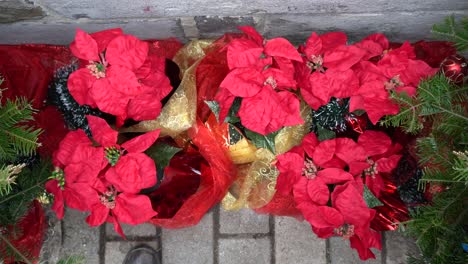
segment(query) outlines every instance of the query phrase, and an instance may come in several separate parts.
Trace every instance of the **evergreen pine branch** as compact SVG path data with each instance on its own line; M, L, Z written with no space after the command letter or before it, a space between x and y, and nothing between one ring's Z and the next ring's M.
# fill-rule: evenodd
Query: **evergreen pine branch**
M38 137L43 130L33 128L23 123L26 121L33 120L33 115L34 111L25 98L18 98L14 101L8 100L0 108L0 161L7 162L13 161L19 156L29 156L33 155L40 144L38 141Z
M454 163L454 164L452 168L454 172L454 179L461 182L468 183L468 151L465 150L464 152L458 151L460 152L454 151L455 156Z
M419 118L421 110L422 103L420 103L414 98L409 96L405 93L399 93L391 92L391 98L394 102L398 104L401 110L400 110L399 114L391 116L386 116L380 124L387 126L402 127L406 133L414 134L420 131L423 127L423 125Z
M16 183L15 182L17 176L22 170L26 165L26 164L22 163L24 164L14 165L6 165L8 166L2 165L0 168L0 197L8 195L11 191L12 189L12 185Z
M433 26L432 31L435 35L443 38L447 40L455 42L455 47L460 51L464 51L468 49L468 18L466 17L461 19L460 23L456 23L454 16L452 15L445 19L444 23L438 24Z

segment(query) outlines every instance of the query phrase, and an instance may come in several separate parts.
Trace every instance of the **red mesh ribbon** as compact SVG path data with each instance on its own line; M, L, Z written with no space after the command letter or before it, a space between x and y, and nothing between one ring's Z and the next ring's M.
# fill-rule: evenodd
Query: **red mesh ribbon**
M8 227L6 233L6 237L10 242L14 246L24 255L28 257L28 259L33 260L33 263L37 263L42 245L46 227L45 222L45 216L40 203L35 200L32 205L27 215L15 226ZM7 264L11 264L16 263L14 258L4 258L3 261ZM0 241L0 253L4 252L6 244ZM14 230L18 230L20 233L19 237L15 237ZM22 261L22 259L16 259L16 261Z
M188 150L174 157L166 171L168 178L165 178L160 188L150 195L155 210L159 210L163 209L159 215L151 220L152 223L166 228L181 228L196 225L206 213L209 209L222 200L226 193L228 188L232 183L236 174L232 162L220 140L217 138L216 134L199 120L196 125L187 132L195 150ZM172 205L172 208L166 205Z

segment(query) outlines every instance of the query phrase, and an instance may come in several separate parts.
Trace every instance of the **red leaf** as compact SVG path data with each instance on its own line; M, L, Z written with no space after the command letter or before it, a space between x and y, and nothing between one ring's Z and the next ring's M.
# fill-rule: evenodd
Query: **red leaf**
M76 70L70 75L67 82L67 86L71 94L76 101L81 105L85 105L96 106L96 105L93 99L89 97L88 93L90 89L93 85L97 79L91 75L89 69L85 68Z
M107 123L104 119L97 117L89 115L85 116L87 117L88 123L94 140L104 147L108 147L116 145L117 142L118 132L112 129Z
M129 101L127 111L128 118L131 118L137 121L148 120L152 120L156 119L159 115L162 109L162 105L158 96L151 94L143 94Z
M227 61L229 69L233 70L231 69L246 67L255 67L260 62L263 51L263 47L258 45L254 42L250 40L246 39L235 39L228 45L227 52ZM263 68L262 66L258 68Z
M120 158L115 166L107 171L105 175L106 179L115 186L118 190L129 193L137 193L146 188L154 186L157 182L156 171L156 167L153 160L143 153L130 153L120 157Z
M326 168L328 169L324 169L317 172L317 177L319 177L324 183L329 184L336 184L354 180L353 175L341 169L337 168Z
M309 180L307 184L307 193L311 201L318 205L326 205L328 202L330 194L328 187L324 181L322 181L322 178L317 178L317 177L312 180Z
M253 68L236 68L229 73L220 85L220 87L226 88L232 95L240 97L251 97L259 93L262 88L264 80L263 75L257 70Z
M112 66L119 65L130 69L135 70L142 66L148 56L149 46L147 42L142 41L135 37L130 35L122 35L115 38L109 42L106 52L106 59Z
M316 165L321 166L326 163L333 159L335 151L336 151L336 141L334 140L325 140L327 141L323 141L316 147L312 157L313 160Z
M94 39L87 33L81 29L77 28L75 39L70 45L70 49L75 56L81 59L89 61L89 60L96 61L100 61L98 53L98 45Z
M283 38L275 38L270 40L265 44L264 49L265 54L270 56L277 57L282 57L297 61L302 62L302 58L299 53L293 45L287 40Z
M357 47L353 46L347 46L343 45L325 53L324 56L323 64L326 68L333 69L340 71L344 71L350 69L354 65L360 61L365 54L365 51Z
M345 33L341 32L331 32L320 35L320 38L322 42L323 51L324 53L328 51L333 50L340 46L348 44L347 43L347 37Z
M96 41L98 48L98 52L101 53L106 49L108 45L111 40L118 36L123 35L123 32L121 28L112 28L114 29L109 29L93 33L90 36Z
M109 215L110 209L105 206L98 201L91 207L91 214L86 218L86 222L92 227L101 225L105 222Z
M263 37L258 33L254 27L248 26L240 26L238 28L259 45L263 45Z
M388 151L392 144L392 140L385 133L378 131L367 130L359 136L358 141L359 145L363 147L369 157L378 155L383 154Z
M318 56L322 55L322 41L320 37L314 32L313 32L306 42L306 46L304 50L304 51L309 61L312 57L313 56Z
M160 130L154 130L134 138L122 144L121 147L126 150L130 153L141 153L145 151L147 149L156 141L159 136L160 132Z
M109 90L110 84L108 78L104 78L96 81L92 88L89 92L89 96L95 101L99 109L104 112L117 116L125 116L128 102L129 98L117 91Z
M303 165L303 157L296 153L287 152L277 156L277 161L276 166L280 172L277 181L276 188L278 192L284 195L290 194L292 190L294 185L298 180L301 177Z
M149 197L144 195L139 195L123 193L116 197L116 207L112 211L120 222L121 222L133 225L141 224L148 221L153 217L157 215L157 212L153 211Z

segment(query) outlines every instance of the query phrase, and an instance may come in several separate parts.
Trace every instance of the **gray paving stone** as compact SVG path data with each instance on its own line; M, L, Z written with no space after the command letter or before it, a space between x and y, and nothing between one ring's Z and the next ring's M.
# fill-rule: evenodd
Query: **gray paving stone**
M275 217L275 245L276 263L312 264L326 264L326 240L318 238L316 236L312 231L310 226L306 221L300 222L293 218L289 217Z
M156 241L147 242L137 241L111 241L106 243L105 250L105 264L121 264L125 258L127 252L133 248L138 245L144 244L153 248L154 250L159 251L160 247Z
M414 240L410 238L404 236L396 231L392 232L385 232L386 248L387 255L386 260L386 264L403 264L407 263L406 259L408 255L419 256L420 252Z
M333 237L329 239L330 243L330 254L331 264L358 264L362 263L371 264L382 264L381 257L381 252L377 250L371 249L374 253L377 259L372 259L365 261L360 260L357 251L354 249L350 248L349 244L349 240L344 240L340 237Z
M146 224L142 224L134 226L126 224L122 224L122 228L124 232L128 239L134 238L135 237L139 237L156 238L157 234L157 231L156 226L148 223ZM120 238L120 234L119 236L114 230L113 224L106 224L106 237L111 239Z
M263 237L261 238L246 238L242 239L238 238L228 238L219 240L219 263L226 264L271 264L271 245L269 237Z
M267 233L270 231L269 226L269 216L267 215L257 214L253 211L249 209L242 209L239 211L226 211L221 208L220 211L220 233L225 234L261 233Z
M65 215L63 222L64 235L63 238L63 244L61 250L61 256L72 255L81 255L85 257L87 264L99 264L99 244L100 232L98 227L91 228L85 221L87 214L72 209L66 208Z
M45 264L52 263L57 263L61 257L60 254L61 253L59 249L62 247L62 221L58 220L55 214L55 212L50 209L50 206L44 208L46 218L47 228L44 239L40 254L40 261L47 263Z
M181 264L185 263L196 264L209 264L213 263L213 213L211 212L206 214L199 224L195 226L183 229L177 229L173 230L167 229L162 229L162 248L163 264Z

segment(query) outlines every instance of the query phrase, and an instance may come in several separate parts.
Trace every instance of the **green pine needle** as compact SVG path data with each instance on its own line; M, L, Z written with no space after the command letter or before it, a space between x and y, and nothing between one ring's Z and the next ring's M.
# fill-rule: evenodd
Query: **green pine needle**
M468 16L461 19L460 23L456 23L454 16L453 15L446 18L444 22L440 24L434 25L432 29L432 33L437 36L455 43L455 47L460 51L464 51L468 49Z

